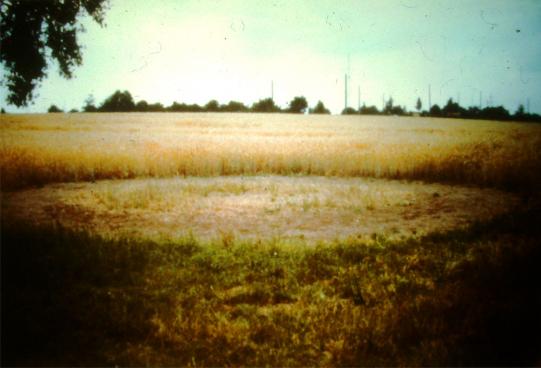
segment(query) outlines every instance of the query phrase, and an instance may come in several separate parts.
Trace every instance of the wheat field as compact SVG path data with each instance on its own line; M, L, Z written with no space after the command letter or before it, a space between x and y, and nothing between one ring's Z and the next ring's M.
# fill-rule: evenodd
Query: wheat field
M0 168L2 172L2 190L6 191L52 183L147 177L248 175L266 174L385 178L468 184L509 189L531 190L541 183L541 126L506 122L420 118L357 116L309 116L282 114L208 114L130 113L126 114L81 114L1 115L1 129Z
M175 114L171 113L1 115L0 169L1 173L2 312L3 364L9 366L385 366L533 365L539 361L539 280L541 203L537 189L541 183L541 125L505 122L371 116L314 116L279 114Z

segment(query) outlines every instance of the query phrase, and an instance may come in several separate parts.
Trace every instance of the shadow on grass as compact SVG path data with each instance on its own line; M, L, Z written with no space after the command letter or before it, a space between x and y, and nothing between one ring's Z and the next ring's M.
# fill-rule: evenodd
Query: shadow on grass
M60 228L2 227L2 365L191 365L443 365L536 365L541 359L541 289L538 282L541 278L540 213L538 209L529 209L463 230L393 243L378 238L372 244L342 243L294 249L252 243L201 245L191 239L169 244L147 243L134 240L107 240Z

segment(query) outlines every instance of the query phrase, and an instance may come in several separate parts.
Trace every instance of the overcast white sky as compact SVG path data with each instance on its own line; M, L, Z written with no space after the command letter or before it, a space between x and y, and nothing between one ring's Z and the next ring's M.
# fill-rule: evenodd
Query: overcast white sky
M248 104L270 96L273 79L275 102L284 108L294 96L304 95L312 107L320 99L336 114L344 107L344 74L349 71L349 105L357 109L359 85L363 104L382 106L382 95L412 110L418 96L427 107L428 84L432 90L432 103L444 104L449 98L459 99L462 106L478 105L481 91L484 105L490 97L493 105L503 105L512 112L529 98L531 112L541 112L541 1L531 0L440 1L436 0L325 1L199 0L111 0L104 29L84 17L85 33L80 35L80 42L84 46L83 65L77 68L73 80L59 78L55 64L38 90L39 95L32 106L20 110L6 104L4 86L0 98L0 104L10 112L43 112L53 103L64 109L80 108L90 93L98 104L117 89L129 90L136 99L170 105L173 101L203 104L214 98L222 104L234 99Z

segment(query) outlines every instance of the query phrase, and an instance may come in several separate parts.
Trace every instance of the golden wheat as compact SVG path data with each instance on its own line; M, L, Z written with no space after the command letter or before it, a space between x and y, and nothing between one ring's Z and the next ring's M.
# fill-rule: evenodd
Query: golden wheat
M441 119L382 117L306 116L279 114L85 114L3 115L1 124L2 140L0 163L3 191L49 183L145 177L199 176L275 174L288 175L363 176L463 183L514 188L533 188L540 183L541 161L541 126L515 123Z

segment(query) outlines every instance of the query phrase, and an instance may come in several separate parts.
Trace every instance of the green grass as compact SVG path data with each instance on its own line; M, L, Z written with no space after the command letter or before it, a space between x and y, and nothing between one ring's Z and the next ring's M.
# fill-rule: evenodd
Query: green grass
M392 242L376 235L368 242L349 241L312 246L285 243L279 240L264 242L236 240L227 234L214 243L200 243L190 237L177 241L147 242L130 239L108 240L61 228L29 228L22 224L2 228L2 365L124 365L263 366L458 365L533 365L539 362L541 293L537 280L541 279L540 210L531 209L463 230Z

